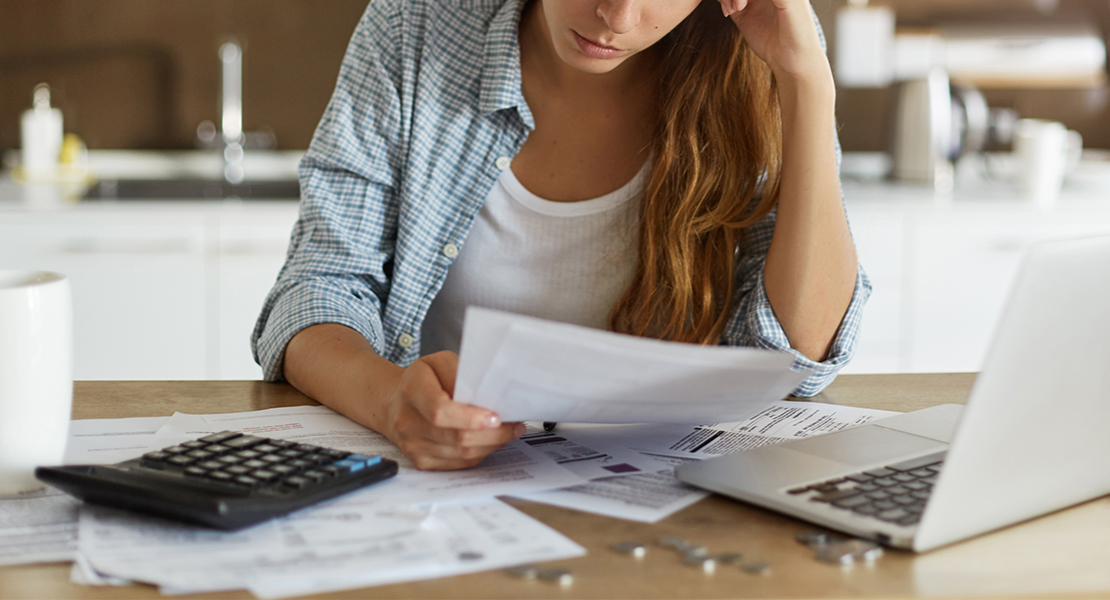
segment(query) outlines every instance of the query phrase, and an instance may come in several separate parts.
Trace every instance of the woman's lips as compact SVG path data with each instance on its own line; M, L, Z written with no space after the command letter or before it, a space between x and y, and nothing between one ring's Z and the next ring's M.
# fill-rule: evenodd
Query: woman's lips
M589 58L600 59L611 59L623 55L626 51L598 44L582 36L576 32L573 32L577 43L582 53Z

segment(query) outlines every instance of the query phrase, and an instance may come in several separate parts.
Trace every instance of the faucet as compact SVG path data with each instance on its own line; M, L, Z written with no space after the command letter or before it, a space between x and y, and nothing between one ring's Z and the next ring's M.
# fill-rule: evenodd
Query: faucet
M243 165L245 148L270 149L277 145L272 131L252 132L243 132L243 53L241 45L233 39L221 44L219 51L221 65L220 132L211 121L204 121L197 127L197 143L199 147L222 150L224 161L224 179L231 184L238 184L244 182L245 174Z
M219 54L222 66L221 73L222 84L221 93L221 124L224 147L223 154L225 163L224 176L228 183L237 184L244 180L243 160L244 156L244 138L242 126L242 48L235 40L223 44L220 48Z

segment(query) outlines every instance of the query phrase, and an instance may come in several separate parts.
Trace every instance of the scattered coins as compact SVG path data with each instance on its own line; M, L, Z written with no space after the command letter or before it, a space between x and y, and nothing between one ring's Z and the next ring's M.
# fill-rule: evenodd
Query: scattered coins
M538 571L537 575L540 580L552 582L564 587L570 586L573 582L573 576L570 571L563 569L543 569Z
M752 575L769 575L771 572L771 567L767 563L759 562L749 562L741 565L740 568L745 572Z
M871 563L881 557L883 552L882 547L875 543L859 539L847 539L831 533L820 531L804 531L796 534L795 538L798 542L811 548L817 560L826 563L847 566L861 561Z
M612 546L615 551L619 553L631 556L638 559L643 558L646 554L647 547L642 543L627 541L617 543Z
M832 564L838 564L842 566L850 565L860 561L868 563L872 563L883 555L883 550L881 546L872 542L858 539L852 539L846 541L831 543L815 549L815 557L820 561Z
M665 536L660 538L658 543L662 546L674 549L679 549L689 545L688 541L682 538Z
M510 568L505 570L508 574L519 578L531 580L537 577L540 568L533 564L526 564Z
M814 548L836 542L842 541L842 538L826 532L818 531L804 531L796 534L795 538L798 543Z
M687 556L706 556L708 553L708 548L704 546L690 544L676 549Z
M704 555L693 555L687 554L684 558L683 562L688 566L699 568L704 572L708 574L713 573L716 568L716 559L712 557Z
M739 563L742 559L743 555L741 553L731 552L727 552L713 556L719 564L730 565Z

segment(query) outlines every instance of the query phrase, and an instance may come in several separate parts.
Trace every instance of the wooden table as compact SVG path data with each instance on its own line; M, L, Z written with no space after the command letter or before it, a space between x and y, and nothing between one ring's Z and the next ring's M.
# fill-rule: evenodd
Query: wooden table
M793 541L796 532L814 528L800 521L713 495L655 524L636 523L511 499L514 506L560 531L588 549L588 556L551 563L571 570L576 580L566 589L541 581L523 581L497 571L329 594L336 598L777 598L901 597L943 595L1012 597L1018 595L1085 598L1110 597L1110 496L1020 525L922 555L890 550L875 565L843 569L815 561L810 550ZM78 382L75 388L74 419L171 415L175 410L196 414L244 411L314 403L288 386L253 382ZM908 412L940 403L964 403L974 380L973 374L843 376L813 401ZM45 598L160 598L154 587L95 588L71 584L68 563L0 567L0 599ZM711 576L683 565L675 554L653 546L661 536L679 536L709 547L713 551L737 551L771 564L770 575L749 575L733 567L721 567ZM645 559L637 560L612 552L611 544L634 539L652 544ZM203 596L250 599L246 591Z

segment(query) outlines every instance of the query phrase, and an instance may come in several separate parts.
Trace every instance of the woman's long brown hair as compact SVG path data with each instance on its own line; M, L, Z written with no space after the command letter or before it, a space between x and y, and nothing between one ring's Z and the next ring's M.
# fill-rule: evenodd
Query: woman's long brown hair
M754 55L731 20L721 16L717 0L706 0L681 24L660 42L661 62L660 100L652 146L653 166L642 200L638 265L632 283L614 307L609 319L611 330L642 336L702 344L718 344L734 305L735 267L745 229L768 214L776 203L780 177L782 139L778 98L769 67Z

